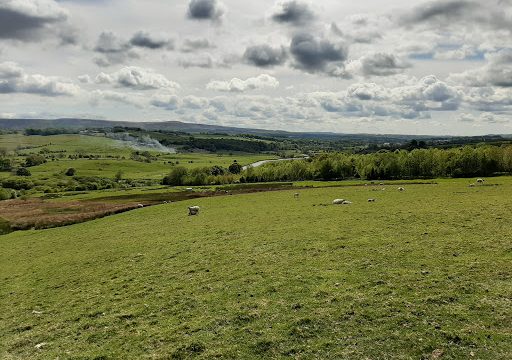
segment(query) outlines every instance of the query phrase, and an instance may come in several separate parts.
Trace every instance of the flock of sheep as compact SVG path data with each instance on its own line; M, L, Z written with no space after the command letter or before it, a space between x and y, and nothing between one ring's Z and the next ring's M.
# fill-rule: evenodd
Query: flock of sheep
M336 199L332 201L333 206L334 205L348 205L352 204L352 202L344 199ZM377 199L373 198L369 198L367 201L370 203L375 203ZM398 187L397 191L401 192L405 191L405 188L401 187ZM384 187L383 190L385 190Z
M348 205L352 204L352 202L348 200L344 199L334 199L332 202L333 205ZM189 216L193 216L198 215L200 211L200 207L198 206L190 206L189 208L188 206ZM367 201L370 203L375 203L377 199L373 198L369 198ZM484 183L484 180L479 178L478 180L477 178L477 183L481 185L482 184ZM398 187L397 190L400 192L404 192L406 188L402 187ZM299 199L300 195L299 193L294 193L294 197L295 199ZM469 187L473 187L476 185L474 184L470 184ZM384 185L382 182L380 185ZM366 187L369 184L365 184ZM386 188L382 188L383 191Z

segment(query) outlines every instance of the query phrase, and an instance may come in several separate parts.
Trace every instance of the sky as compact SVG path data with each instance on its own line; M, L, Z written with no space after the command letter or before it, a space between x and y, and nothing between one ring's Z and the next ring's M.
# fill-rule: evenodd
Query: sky
M69 117L133 121L176 121L240 127L315 132L446 135L512 134L512 0L361 0L357 1L325 0L251 0L0 0L0 118L56 118Z

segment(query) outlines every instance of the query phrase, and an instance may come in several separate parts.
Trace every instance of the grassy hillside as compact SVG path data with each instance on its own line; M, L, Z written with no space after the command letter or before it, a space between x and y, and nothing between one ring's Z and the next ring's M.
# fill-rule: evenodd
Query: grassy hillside
M489 186L467 187L467 181L444 181L436 185L407 185L403 194L390 185L385 192L367 186L301 190L297 201L289 191L201 199L152 207L64 228L13 233L0 238L0 358L11 359L142 359L207 359L295 358L300 359L510 359L512 355L512 251L511 246L512 178L488 179ZM199 204L203 210L198 217L187 217L186 205ZM336 197L354 201L348 207L327 205ZM367 203L369 197L377 198L377 203Z
M137 161L130 158L135 149L129 143L98 136L70 135L38 136L26 136L18 134L0 135L0 149L4 149L11 153L16 164L22 165L27 154L39 154L42 150L47 158L52 154L56 157L56 161L49 161L44 164L29 168L34 179L49 179L63 176L67 169L74 168L78 176L92 176L113 178L119 170L126 179L161 179L170 172L172 168L170 162L189 168L218 166L227 167L237 160L240 164L245 165L262 160L275 158L275 156L267 154L225 153L216 154L210 153L185 153L173 154L159 152L149 148L137 149L141 151L148 151L155 158L149 163ZM68 158L76 155L94 155L98 159L78 158ZM0 172L0 178L7 178L13 175L9 172ZM12 155L17 150L16 156Z
M120 141L115 140L103 137L88 136L80 135L64 135L42 136L27 136L20 134L9 134L5 135L0 135L0 147L10 151L16 150L18 148L28 148L22 153L36 153L43 147L51 151L58 151L62 150L71 153L78 153L82 152L87 153L120 155L129 156L131 150L129 146Z

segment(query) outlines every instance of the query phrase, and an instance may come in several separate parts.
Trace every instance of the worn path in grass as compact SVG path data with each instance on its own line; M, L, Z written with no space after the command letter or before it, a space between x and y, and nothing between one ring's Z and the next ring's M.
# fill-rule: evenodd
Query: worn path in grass
M292 196L296 190L199 199L151 207L64 228L14 233L0 238L0 358L123 359L213 358L228 359L277 358L370 359L510 359L512 355L512 241L512 181L498 178L500 185L471 188L459 181L448 181L435 185L409 185L402 194L393 188L377 193L365 187L327 188L302 190L297 201ZM336 197L354 201L350 206L323 206ZM203 208L199 217L186 216L187 205L199 205ZM377 203L367 203L369 197L377 197Z

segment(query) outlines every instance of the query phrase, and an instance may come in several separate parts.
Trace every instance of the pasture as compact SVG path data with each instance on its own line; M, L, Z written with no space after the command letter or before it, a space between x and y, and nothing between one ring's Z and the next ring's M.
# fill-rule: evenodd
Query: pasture
M179 165L190 169L200 167L222 166L226 168L236 160L242 165L247 165L262 160L273 159L277 156L268 154L228 153L180 153L176 154L161 152L151 148L130 147L130 143L99 136L72 135L36 136L27 136L19 134L0 135L0 148L8 151L21 166L24 160L23 156L42 152L55 156L55 160L47 162L41 165L30 167L33 178L46 180L58 178L63 178L67 169L74 168L78 176L112 178L120 171L125 179L143 179L160 180L171 171L173 165ZM147 151L153 157L151 162L136 161L130 157L134 151ZM0 172L0 178L7 178L13 175L9 172ZM77 156L89 156L95 156L91 159ZM16 151L16 156L12 154Z
M0 358L11 359L212 359L286 359L512 359L512 200L512 178L488 179L485 186L468 187L468 180L444 180L434 184L405 184L405 192L398 192L396 184L383 186L356 186L303 189L295 200L295 190L203 198L145 208L64 228L10 233L0 239ZM186 206L200 205L200 216L187 216ZM337 198L349 199L352 205L332 206L330 201ZM376 198L376 203L368 203L367 198Z

